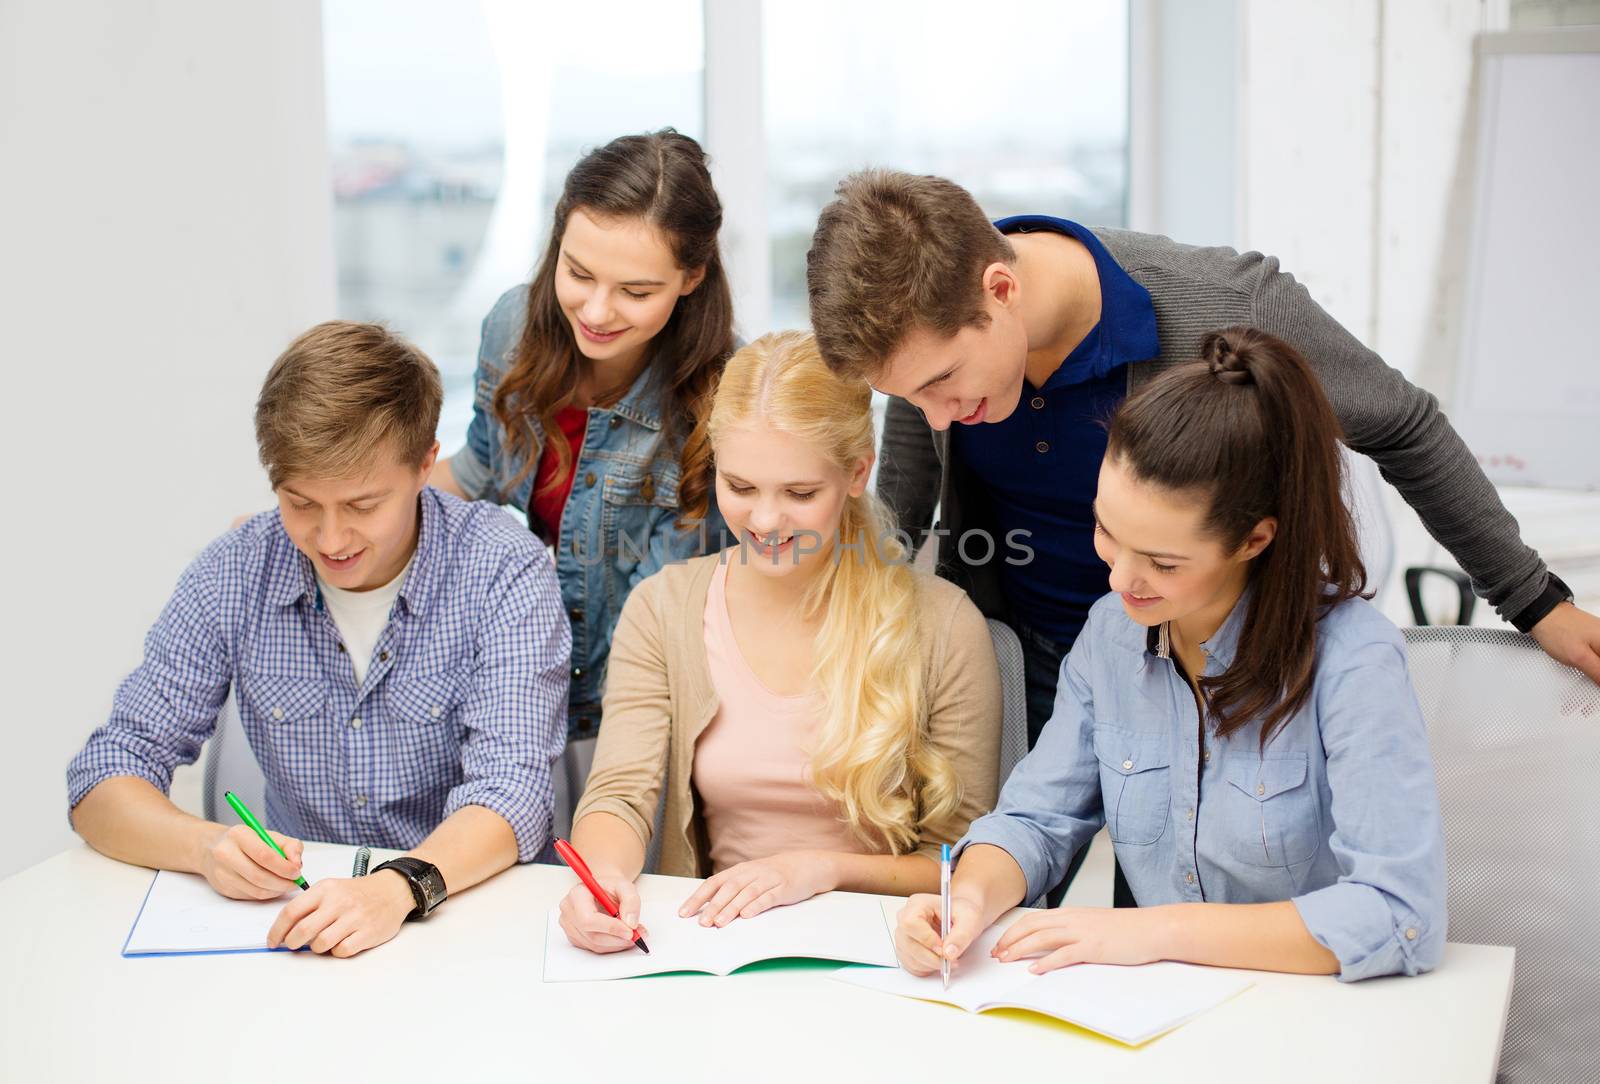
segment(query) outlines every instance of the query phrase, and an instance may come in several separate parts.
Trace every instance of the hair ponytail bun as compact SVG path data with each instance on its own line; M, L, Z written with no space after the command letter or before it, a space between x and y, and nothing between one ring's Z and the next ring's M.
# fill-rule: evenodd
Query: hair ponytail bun
M1243 329L1233 328L1228 330L1208 333L1202 341L1201 356L1209 365L1211 374L1217 379L1227 384L1238 385L1254 383L1251 369L1253 358L1251 336Z
M1235 554L1262 520L1273 516L1278 525L1272 542L1250 561L1252 592L1233 662L1224 673L1201 678L1208 724L1222 737L1258 723L1261 746L1313 695L1318 621L1327 608L1367 591L1353 520L1343 498L1340 424L1312 368L1292 345L1263 330L1240 326L1206 333L1195 361L1173 367L1125 398L1108 431L1106 457L1140 481L1198 503L1205 511L1200 530Z

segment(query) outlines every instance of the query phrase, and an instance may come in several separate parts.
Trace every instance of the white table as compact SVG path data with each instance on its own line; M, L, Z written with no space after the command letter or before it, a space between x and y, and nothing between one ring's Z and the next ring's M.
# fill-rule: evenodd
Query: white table
M349 960L285 953L124 959L118 954L152 875L79 846L0 883L0 1081L32 1081L539 1080L545 1081L706 1080L743 1084L771 1080L958 1080L970 1084L1042 1084L1047 1081L1321 1081L1488 1082L1497 1061L1512 978L1512 949L1451 943L1439 970L1427 976L1341 984L1331 978L1258 974L1253 989L1137 1051L1034 1014L983 1014L872 993L829 980L834 965L780 965L725 977L675 975L604 983L544 985L540 980L546 911L574 882L564 867L520 866L451 901L425 923L409 924L392 943ZM646 876L643 893L680 898L688 881Z

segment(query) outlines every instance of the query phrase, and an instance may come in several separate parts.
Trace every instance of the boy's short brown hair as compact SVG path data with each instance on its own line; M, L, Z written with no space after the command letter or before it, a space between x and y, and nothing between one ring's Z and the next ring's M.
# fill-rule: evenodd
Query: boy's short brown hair
M274 489L290 478L340 479L360 476L376 465L376 455L390 455L409 466L419 466L435 441L442 400L442 385L436 366L420 349L380 325L328 320L296 338L272 365L257 402L254 420L260 460Z
M835 199L822 210L806 261L811 320L819 349L828 366L843 375L872 378L915 326L949 336L968 326L982 327L989 321L983 307L982 270L994 262L1013 262L1015 252L967 191L948 179L887 170L866 170L849 175L837 186Z

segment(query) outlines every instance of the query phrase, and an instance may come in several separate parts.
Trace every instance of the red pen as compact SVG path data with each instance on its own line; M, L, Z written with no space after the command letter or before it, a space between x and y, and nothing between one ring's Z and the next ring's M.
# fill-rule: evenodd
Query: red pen
M585 862L572 845L563 839L555 839L554 846L560 858L579 878L607 913L615 918L621 918L618 906L600 886ZM635 929L633 933L633 943L647 954L651 951Z

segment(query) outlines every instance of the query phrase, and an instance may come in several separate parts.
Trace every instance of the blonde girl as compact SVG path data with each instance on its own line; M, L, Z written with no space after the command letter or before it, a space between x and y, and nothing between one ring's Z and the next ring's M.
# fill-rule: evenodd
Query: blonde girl
M717 926L834 889L896 894L930 891L938 884L938 845L956 840L994 800L1001 708L995 658L984 619L958 587L911 569L881 506L866 492L875 446L868 385L829 373L808 333L786 332L762 337L733 356L716 392L709 423L717 502L738 543L721 552L666 568L634 589L617 624L603 706L605 720L586 792L575 813L574 844L623 911L620 921L603 913L581 885L562 901L562 925L573 944L601 953L628 948L638 925L639 897L634 887L663 802L659 872L707 878L682 904L680 914Z

